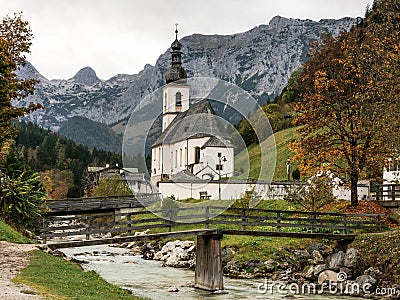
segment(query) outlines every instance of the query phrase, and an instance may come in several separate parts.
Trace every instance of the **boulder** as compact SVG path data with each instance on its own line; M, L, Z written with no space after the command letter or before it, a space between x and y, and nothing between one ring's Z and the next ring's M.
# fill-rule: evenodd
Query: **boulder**
M355 281L359 286L361 291L366 294L370 294L374 292L377 286L377 280L371 276L369 275L361 275L356 278Z
M312 253L311 258L312 256L312 264L316 265L321 264L325 263L324 262L324 259L321 253L317 250L313 250Z
M308 251L306 250L294 250L293 253L295 257L295 258L300 259L306 259L310 258L310 255Z
M176 246L176 243L181 241L177 240L179 241L171 241L165 244L160 251L164 254L165 254L172 251Z
M364 271L364 275L370 275L371 277L378 278L382 275L382 272L377 268L371 267L369 268Z
M188 249L194 246L196 244L192 241L183 241L180 245L180 247L184 249Z
M311 253L315 250L316 250L320 252L324 251L327 247L324 245L320 243L315 243L317 242L310 244L310 246L308 248L308 252Z
M176 286L172 286L168 288L168 292L179 292L179 290Z
M344 257L344 266L348 268L353 268L357 266L357 254L358 254L356 249L354 248L349 248L346 252L346 253Z
M317 276L322 272L328 269L327 265L325 264L319 264L321 265L316 265L314 268L314 275Z
M355 269L351 268L343 267L341 267L339 271L342 273L345 273L348 279L353 279L356 274Z
M345 253L342 251L338 251L340 252L335 253L328 258L328 268L335 271L339 271L340 268L344 266L344 261Z
M312 280L314 278L314 274L315 270L314 271L314 266L310 266L306 272L304 273L304 277L309 280Z
M275 265L275 261L271 259L272 260L265 261L264 264L264 270L269 273L275 271L276 266Z
M334 282L334 283L338 282L338 273L331 270L326 270L322 272L318 275L318 284L322 284L325 282Z

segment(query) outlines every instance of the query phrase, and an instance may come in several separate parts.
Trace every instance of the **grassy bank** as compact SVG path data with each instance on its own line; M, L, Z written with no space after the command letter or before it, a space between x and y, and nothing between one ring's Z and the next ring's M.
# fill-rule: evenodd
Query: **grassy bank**
M371 267L379 269L382 273L382 279L389 282L398 283L400 282L400 229L392 231L373 234L360 234L350 246L358 249L359 257L360 267L365 270Z
M31 262L29 266L21 271L21 272L14 280L14 282L27 284L36 289L39 293L54 299L84 299L88 300L131 299L143 299L131 295L128 291L124 290L106 282L98 275L94 272L84 272L79 265L65 260L61 258L50 255L42 251L36 250L32 252Z
M133 296L127 291L108 283L101 278L94 272L84 272L79 265L65 260L59 257L55 257L39 250L31 251L31 262L29 266L21 271L12 281L26 284L32 287L39 293L51 299L77 299L88 300L131 299L144 299ZM25 237L7 224L2 220L0 220L0 240L18 244L29 243L33 243L33 241Z
M33 243L33 241L29 239L24 236L19 232L15 230L10 226L0 219L0 241L6 241L19 244L28 243Z

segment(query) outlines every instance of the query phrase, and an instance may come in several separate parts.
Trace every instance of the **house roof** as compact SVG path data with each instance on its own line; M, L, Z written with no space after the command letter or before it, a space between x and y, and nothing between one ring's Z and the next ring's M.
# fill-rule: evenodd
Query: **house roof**
M189 182L200 181L204 181L187 170L183 170L178 173L174 175L171 176L171 180L175 182L175 181L180 182Z
M219 145L223 147L230 145L233 147L226 129L216 115L208 100L204 100L199 103L190 107L188 110L178 114L170 124L153 144L152 148L161 144L171 144L191 138L214 137L219 141ZM213 139L213 142L216 146L217 142Z
M218 138L219 137L212 136L201 148L203 149L207 147L233 147L233 146L230 140L224 140L224 141Z

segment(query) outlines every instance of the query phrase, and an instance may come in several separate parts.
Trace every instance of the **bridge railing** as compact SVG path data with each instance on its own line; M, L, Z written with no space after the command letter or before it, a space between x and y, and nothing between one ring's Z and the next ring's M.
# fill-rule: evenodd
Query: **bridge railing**
M150 212L145 209L141 209L133 212L112 212L50 216L43 220L43 224L40 235L44 240L53 239L76 238L80 239L101 238L106 236L123 235L131 235L139 231L151 230L153 232L170 232L174 229L181 230L205 228L210 229L214 228L240 230L278 232L284 232L344 234L352 234L358 232L369 232L380 231L384 226L383 215L377 214L350 214L277 210L270 210L243 208L226 208L215 206L196 206L177 209L161 209Z

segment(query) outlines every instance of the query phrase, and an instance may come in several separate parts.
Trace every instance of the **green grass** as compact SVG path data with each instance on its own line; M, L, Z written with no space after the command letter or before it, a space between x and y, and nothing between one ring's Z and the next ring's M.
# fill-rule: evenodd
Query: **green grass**
M289 249L305 249L316 240L307 239L264 237L242 236L234 236L224 235L222 242L222 247L229 247L237 249L232 259L240 263L241 263L247 260L256 260L265 261L271 259L276 259L275 252L284 255L290 254Z
M0 240L3 241L7 241L9 242L21 244L26 243L33 243L33 241L29 239L24 236L19 232L15 230L10 226L0 219Z
M65 260L61 258L50 255L42 251L36 250L31 252L31 262L29 266L21 271L13 281L29 285L36 289L39 293L52 299L62 299L103 300L116 299L144 299L133 296L127 291L106 282L98 275L94 271L84 272L79 265Z
M246 170L247 156L246 151L248 151L250 165L249 178L269 179L273 167L274 155L276 153L276 167L272 180L281 181L287 180L286 165L287 159L292 157L293 153L287 147L290 142L293 142L298 135L296 131L298 127L293 127L276 133L271 137L262 142L260 147L259 145L251 145L248 149L241 152L235 157L235 169L242 169ZM266 163L266 168L262 170L260 175L261 160L260 151L261 153L261 146L263 150L262 156ZM296 164L292 162L291 168L291 172L297 168ZM276 146L276 152L272 150L274 143ZM247 178L242 178L239 176L240 179L245 179Z
M350 246L358 249L359 261L362 269L366 270L371 267L377 268L382 271L382 279L392 283L400 283L400 230L398 229L394 231L359 235Z

